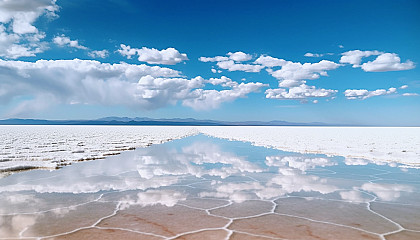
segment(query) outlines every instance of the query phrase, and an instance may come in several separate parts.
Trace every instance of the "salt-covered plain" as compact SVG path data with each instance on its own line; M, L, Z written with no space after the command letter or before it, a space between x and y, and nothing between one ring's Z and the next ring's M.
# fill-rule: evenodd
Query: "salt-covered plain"
M305 153L319 153L331 156L344 156L347 164L365 164L372 162L385 164L394 162L403 163L410 167L418 167L420 163L420 128L341 127L208 127L125 126L0 126L0 176L8 176L11 172L38 168L53 169L79 161L99 159L125 151L147 146L202 133L213 137L250 142L258 146L270 147L286 151Z
M420 127L254 127L250 126L226 127L212 127L199 127L200 132L210 136L227 139L252 142L254 145L261 146L271 147L286 151L305 153L320 153L333 156L342 156L346 158L346 163L352 164L368 163L368 161L373 161L378 163L385 162L397 162L407 164L413 166L420 166Z
M201 134L160 144L156 144L97 160L80 162L54 171L36 170L21 172L0 179L0 239L225 239L420 239L420 169L408 168L399 163L386 164L370 161L350 161L342 157L281 151L277 149L255 146L248 142L230 141ZM193 134L197 131L185 128L189 133Z
M171 127L149 126L44 126L0 126L0 173L7 174L13 171L40 168L54 169L78 161L100 159L110 155L115 155L127 150L133 150L138 147L144 147L154 144L162 143L171 140L197 134L197 131L191 127Z

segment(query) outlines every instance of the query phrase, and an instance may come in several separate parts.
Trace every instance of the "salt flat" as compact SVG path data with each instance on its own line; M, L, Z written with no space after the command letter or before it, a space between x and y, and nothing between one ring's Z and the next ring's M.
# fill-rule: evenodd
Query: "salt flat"
M371 161L379 164L397 162L415 167L420 165L420 128L360 127L280 127L244 126L190 127L170 126L0 126L0 172L5 172L38 168L54 169L78 161L99 159L125 151L147 146L202 133L213 137L250 142L255 145L275 148L280 150L303 153L319 153L334 156L343 156L347 165L364 165Z
M248 142L232 141L200 135L196 135L123 153L94 161L85 161L53 171L38 170L21 172L0 179L0 239L165 239L366 239L386 240L399 239L420 239L419 169L400 168L398 162L394 165L369 163L365 165L347 165L343 157L333 157L320 154L304 154L254 146Z
M368 160L378 163L385 162L397 162L416 166L420 165L420 127L263 127L259 126L215 127L198 127L200 132L213 137L250 142L258 146L272 147L280 150L304 153L318 153L345 157L347 165L366 165Z
M28 125L16 126L0 126L0 172L15 170L37 168L49 168L51 169L77 161L97 159L103 158L110 155L114 155L127 150L132 150L138 147L144 147L154 144L162 143L173 139L177 139L192 135L197 134L197 130L191 127L136 126L50 126L42 125L32 126Z

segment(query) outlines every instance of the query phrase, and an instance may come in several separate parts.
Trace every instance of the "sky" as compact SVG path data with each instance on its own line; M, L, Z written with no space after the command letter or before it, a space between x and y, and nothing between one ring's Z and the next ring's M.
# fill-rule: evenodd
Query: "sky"
M389 1L285 1L199 1L83 0L0 0L0 118L79 119L95 119L108 116L166 118L188 118L239 121L257 120L264 121L279 120L304 123L317 122L336 124L394 126L420 126L420 8L420 1L413 0Z

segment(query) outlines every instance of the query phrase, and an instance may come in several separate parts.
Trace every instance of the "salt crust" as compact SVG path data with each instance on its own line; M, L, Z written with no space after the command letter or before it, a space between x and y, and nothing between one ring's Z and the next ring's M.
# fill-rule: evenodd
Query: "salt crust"
M78 161L100 159L110 155L115 155L127 150L133 150L136 148L149 146L152 144L158 144L172 140L198 134L197 130L192 127L135 126L49 126L43 125L31 126L26 125L24 126L0 126L0 172L9 171L23 170L35 168L49 168L51 169Z
M204 134L209 136L226 139L250 142L254 145L259 146L270 147L285 151L304 153L314 153L325 154L329 156L341 156L345 157L346 164L350 165L353 161L359 165L360 161L367 160L372 161L378 164L384 164L387 162L397 162L414 166L420 166L420 127L281 127L241 126L229 127L221 126L211 127L198 127L199 131Z
M420 128L416 127L306 127L218 126L204 127L178 126L31 126L0 126L0 172L23 170L35 168L45 168L52 169L78 161L98 159L124 151L147 146L202 133L209 136L226 139L250 142L255 145L275 148L280 150L303 153L314 153L325 154L329 156L344 156L346 165L355 165L366 164L370 161L379 164L391 164L396 162L405 164L409 167L420 167Z

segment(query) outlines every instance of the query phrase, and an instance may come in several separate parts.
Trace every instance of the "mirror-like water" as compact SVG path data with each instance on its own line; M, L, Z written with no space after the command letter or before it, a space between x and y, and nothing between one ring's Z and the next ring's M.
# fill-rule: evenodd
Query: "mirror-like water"
M346 161L340 157L328 157L324 155L306 155L253 146L248 143L229 141L199 135L128 152L105 159L79 163L54 171L37 170L15 174L0 180L0 238L65 238L78 239L92 237L96 238L145 239L204 239L208 238L221 239L318 239L420 239L420 179L419 170L403 168L397 165L374 165L362 160Z

